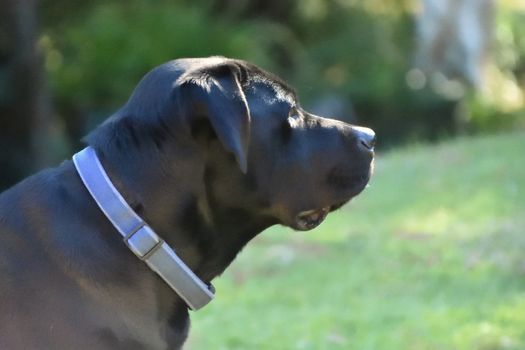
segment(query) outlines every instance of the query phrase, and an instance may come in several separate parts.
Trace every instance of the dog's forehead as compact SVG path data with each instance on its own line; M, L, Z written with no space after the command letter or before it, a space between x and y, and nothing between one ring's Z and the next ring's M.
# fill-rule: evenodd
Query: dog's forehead
M281 78L247 61L217 56L203 58L192 58L180 59L169 62L169 68L178 71L182 74L194 71L206 71L206 69L210 69L222 66L229 66L234 65L238 67L241 73L241 83L245 92L251 92L265 99L268 104L274 104L277 102L286 102L292 106L296 104L297 99L297 95L294 89Z
M248 83L246 86L245 91L247 94L251 94L263 100L266 104L271 105L283 102L291 106L295 106L297 102L297 98L295 92L282 84L278 81L276 81L268 77L257 74L249 78Z

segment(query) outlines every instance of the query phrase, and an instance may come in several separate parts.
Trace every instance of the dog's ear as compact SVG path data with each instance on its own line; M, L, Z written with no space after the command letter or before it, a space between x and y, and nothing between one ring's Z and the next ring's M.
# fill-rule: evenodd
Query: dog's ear
M228 151L233 153L242 172L247 173L247 160L250 137L250 113L244 92L241 85L241 72L237 66L226 64L195 70L182 75L177 81L179 96L179 103L185 110L198 118L208 118L215 133L223 145Z

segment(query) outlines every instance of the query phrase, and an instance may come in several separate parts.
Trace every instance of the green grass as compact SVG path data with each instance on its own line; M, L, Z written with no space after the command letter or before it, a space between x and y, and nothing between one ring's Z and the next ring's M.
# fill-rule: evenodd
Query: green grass
M337 349L470 350L525 349L525 132L517 132L496 136L459 139L432 146L412 146L377 156L376 173L370 186L362 195L333 215L318 229L304 234L276 227L264 232L245 249L224 275L214 282L218 290L216 300L203 310L192 315L193 324L186 349Z

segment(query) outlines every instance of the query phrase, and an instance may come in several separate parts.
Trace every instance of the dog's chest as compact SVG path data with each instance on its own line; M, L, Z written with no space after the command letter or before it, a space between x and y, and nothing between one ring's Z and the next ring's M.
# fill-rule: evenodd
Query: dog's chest
M117 348L134 349L179 349L181 332L176 330L170 323L172 308L168 306L164 297L158 293L158 282L153 278L140 279L142 280L132 288L116 287L94 290L90 286L83 291L89 295L91 306L86 311L90 320L95 320L91 327L93 336L97 338L97 342L104 348L113 349Z

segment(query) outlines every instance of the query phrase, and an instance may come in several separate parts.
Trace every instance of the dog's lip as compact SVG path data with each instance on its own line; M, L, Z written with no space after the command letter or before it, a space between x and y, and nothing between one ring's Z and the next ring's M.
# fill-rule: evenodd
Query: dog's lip
M350 198L345 200L344 200L334 204L329 207L330 208L329 211L332 212L340 208L351 200L353 197Z
M332 212L340 208L355 197L367 187L370 177L370 173L360 176L360 181L352 187L352 190L344 196L343 196L341 200L323 207L302 211L294 217L293 224L291 225L295 230L304 231L312 230L321 224L330 212Z
M326 217L331 210L331 206L327 206L321 208L303 211L298 214L295 218L295 223L294 228L298 230L305 231L310 230L316 227L323 222Z

